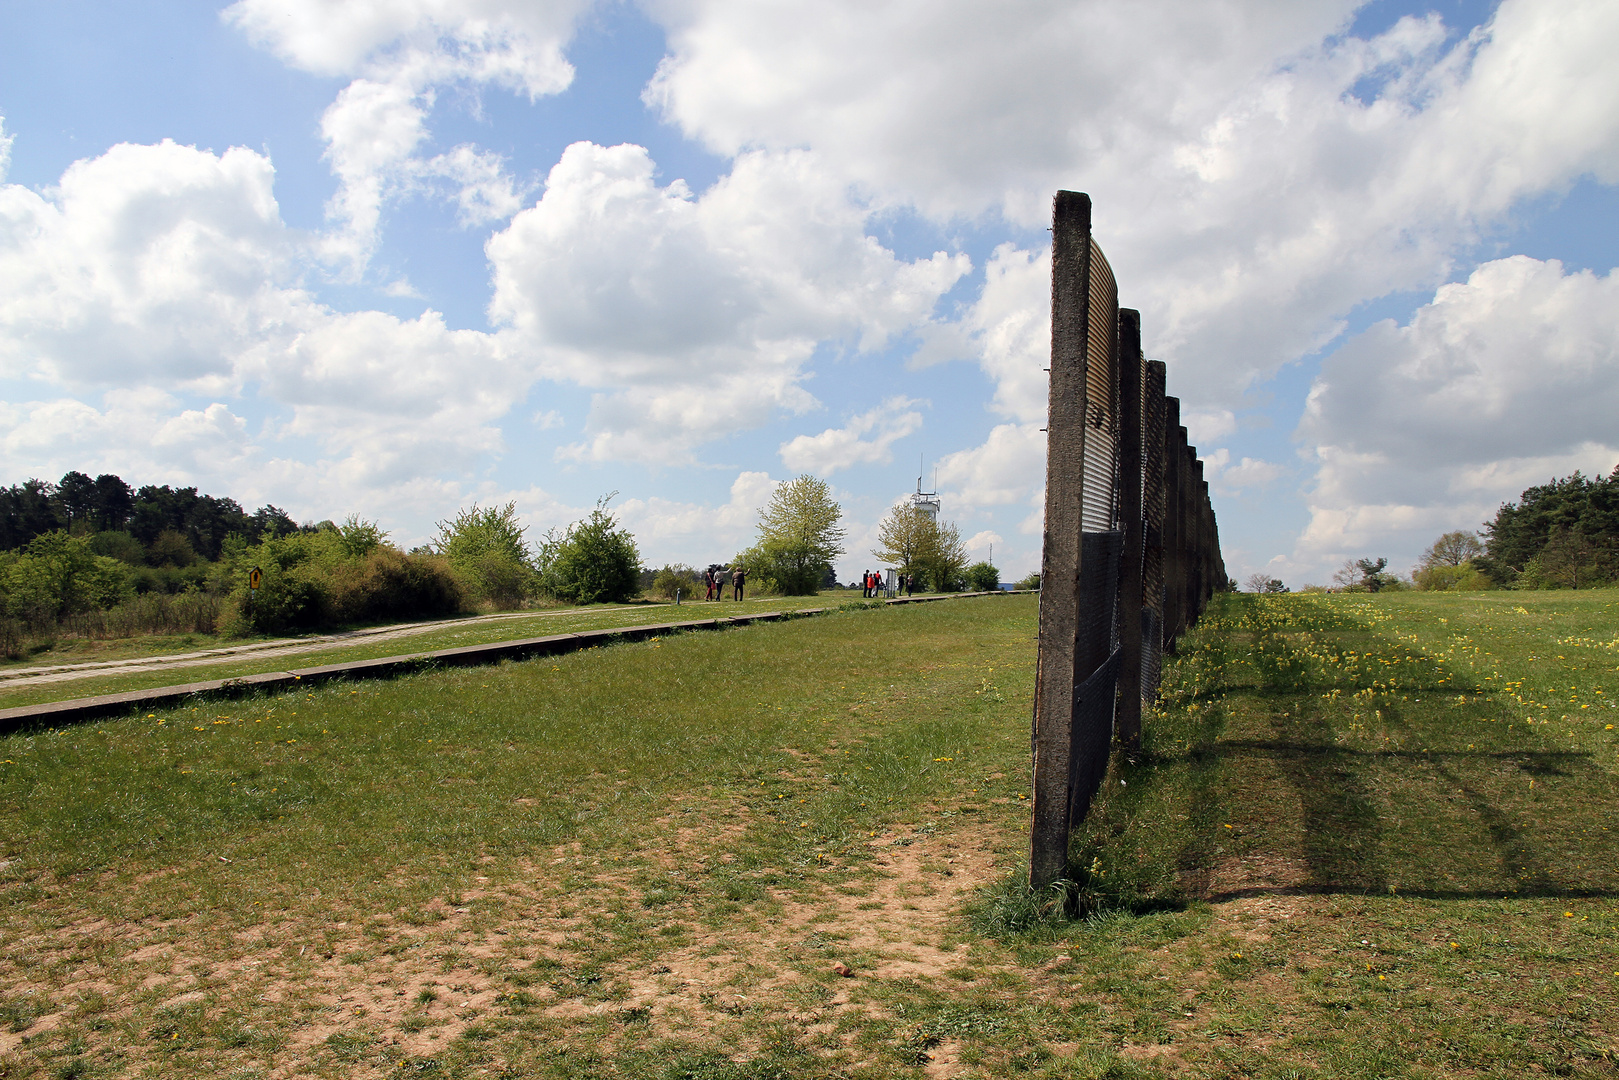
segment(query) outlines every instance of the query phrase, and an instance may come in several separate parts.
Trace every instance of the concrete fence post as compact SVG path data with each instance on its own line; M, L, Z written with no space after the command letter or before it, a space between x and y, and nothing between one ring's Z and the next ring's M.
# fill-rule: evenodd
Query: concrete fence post
M1065 875L1068 840L1076 649L1082 564L1082 527L1087 406L1089 277L1091 260L1090 199L1082 193L1058 192L1053 209L1050 384L1048 393L1047 468L1039 623L1039 647L1032 730L1033 766L1030 885L1039 889Z
M1144 547L1142 503L1143 381L1139 311L1121 308L1118 319L1118 356L1120 419L1118 502L1122 542L1118 591L1120 667L1118 681L1121 689L1115 719L1117 740L1129 749L1139 748L1141 736L1143 651L1143 565Z

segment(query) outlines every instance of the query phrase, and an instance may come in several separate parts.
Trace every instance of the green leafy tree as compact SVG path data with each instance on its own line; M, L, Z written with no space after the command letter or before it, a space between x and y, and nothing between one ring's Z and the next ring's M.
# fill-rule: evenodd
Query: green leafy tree
M9 553L0 565L0 588L6 613L34 624L42 624L56 618L110 607L134 594L131 570L118 560L95 554L87 539L56 530L35 536L21 553Z
M1540 552L1530 560L1515 584L1521 588L1589 588L1612 579L1613 561L1604 550L1584 535L1582 529L1559 526L1554 528Z
M616 519L607 509L608 502L616 496L615 492L601 498L588 518L569 525L565 531L548 533L538 556L541 587L554 597L576 603L624 602L634 597L639 590L640 570L639 553L633 535L619 527Z
M108 530L94 534L88 540L91 550L96 554L111 557L133 567L145 563L146 554L139 542L128 532Z
M933 518L908 502L893 507L878 525L878 546L872 553L881 565L894 567L901 574L914 573L937 546L937 524Z
M974 591L992 591L999 588L999 570L987 561L981 561L966 568L965 577L969 588Z
M1513 585L1543 551L1557 530L1577 531L1598 550L1612 554L1619 546L1619 466L1605 478L1590 479L1579 473L1522 491L1519 502L1502 504L1494 519L1484 526L1486 553L1474 559L1474 564L1500 586Z
M349 515L337 529L341 539L341 545L345 553L352 558L363 558L375 550L385 542L387 533L375 522L365 520L356 515Z
M758 523L757 559L777 590L787 595L813 595L827 575L827 570L844 551L845 530L840 526L841 508L832 498L827 484L816 477L803 475L777 486ZM746 567L748 552L736 558Z
M934 591L943 592L961 591L965 584L965 572L968 562L967 553L956 523L942 522L935 525L932 545L917 562L916 569L919 578L928 582Z
M895 567L902 573L914 575L918 582L937 591L958 591L968 584L968 557L957 526L953 523L939 521L910 504L901 504L892 508L879 525L878 532L879 547L873 549L873 554L882 565Z
M476 505L460 510L454 518L438 523L439 533L432 544L433 551L445 557L452 568L466 580L476 594L500 607L516 607L532 590L535 578L525 537L526 527L519 523L515 501L485 508Z
M1474 562L1484 554L1484 546L1476 533L1459 530L1443 534L1426 550L1411 577L1417 588L1426 591L1475 591L1491 588L1491 581Z
M197 556L186 536L177 530L164 529L146 546L146 559L149 564L156 567L170 566L175 567L189 566L197 560Z

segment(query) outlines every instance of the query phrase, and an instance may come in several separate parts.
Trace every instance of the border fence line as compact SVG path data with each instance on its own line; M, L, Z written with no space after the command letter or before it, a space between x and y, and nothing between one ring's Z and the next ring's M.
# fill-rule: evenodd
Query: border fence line
M1129 751L1140 746L1142 717L1157 696L1162 658L1196 622L1215 589L1227 580L1203 466L1181 423L1179 401L1166 395L1166 366L1143 357L1139 312L1118 307L1117 282L1091 231L1091 201L1083 193L1059 191L1053 205L1051 345L1047 462L1038 662L1031 744L1033 759L1030 884L1038 889L1067 876L1068 838L1085 817L1105 775L1113 746Z

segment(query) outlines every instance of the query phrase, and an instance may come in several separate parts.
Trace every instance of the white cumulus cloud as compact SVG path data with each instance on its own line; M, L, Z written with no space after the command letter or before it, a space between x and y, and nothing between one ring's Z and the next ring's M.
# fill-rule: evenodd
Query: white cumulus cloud
M865 233L866 214L803 153L748 154L701 197L677 179L659 187L653 162L644 147L570 145L548 177L544 196L486 244L496 283L489 311L505 338L546 376L597 389L584 440L566 452L581 460L631 459L672 465L688 459L694 445L762 422L775 410L803 412L816 403L801 384L807 361L820 341L842 341L856 351L873 350L929 316L936 301L971 265L965 256L941 253L907 263Z
M816 435L801 435L782 444L780 454L783 463L794 472L826 475L861 464L885 464L891 461L893 444L920 429L923 421L921 413L912 408L921 402L901 396L885 399L878 407L852 418L844 427L827 429Z
M755 0L664 0L651 8L670 30L670 52L646 96L670 120L718 152L809 146L826 168L884 201L915 206L940 221L997 211L1028 227L1043 222L1055 188L1081 188L1095 197L1097 234L1118 273L1123 304L1143 309L1146 350L1177 365L1176 385L1191 401L1229 407L1243 390L1340 333L1342 318L1363 300L1442 281L1453 256L1528 197L1565 188L1583 175L1619 180L1619 68L1608 55L1619 34L1619 9L1604 0L1503 0L1485 28L1458 38L1436 16L1405 18L1370 40L1345 35L1356 3L1154 1L1128 5L1062 0L990 7L966 1L872 5L833 0L806 21L797 5ZM1046 290L1031 277L1024 292L1031 321L1046 305Z
M431 138L427 122L441 88L497 86L535 98L564 91L575 73L563 50L589 0L513 4L480 0L404 0L346 3L335 0L241 0L221 13L224 20L292 66L318 74L352 78L321 118L321 131L339 188L327 206L332 228L322 239L322 254L347 277L359 277L378 244L383 212L392 200L446 186L464 224L479 225L509 217L521 204L522 187L497 154L466 144L429 157L421 152Z
M501 447L497 421L532 380L487 333L449 329L435 311L407 321L383 312L336 313L299 287L299 247L283 226L272 190L273 168L264 156L238 147L217 154L164 141L156 146L121 145L75 164L44 195L16 185L0 185L0 371L13 378L33 378L80 396L39 401L12 415L8 445L14 461L129 460L155 473L223 476L225 466L275 471L270 458L283 444L325 455L328 482L342 482L350 492L413 482L423 474L470 468L475 458ZM247 414L264 412L264 423L251 432ZM82 398L100 396L100 409Z
M1516 498L1524 487L1578 470L1606 470L1619 460L1619 441L1612 419L1619 414L1619 274L1566 273L1560 263L1516 256L1483 264L1466 281L1445 285L1403 326L1383 321L1352 340L1329 359L1314 383L1298 433L1317 469L1309 500L1312 520L1301 540L1296 558L1327 563L1340 553L1383 544L1389 556L1411 557L1443 530L1476 527L1503 501Z

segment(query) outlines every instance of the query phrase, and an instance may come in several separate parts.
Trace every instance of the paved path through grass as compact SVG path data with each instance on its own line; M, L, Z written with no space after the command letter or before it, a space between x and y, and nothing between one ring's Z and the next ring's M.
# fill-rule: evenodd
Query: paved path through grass
M713 603L608 605L506 613L378 627L344 633L246 643L242 645L89 663L0 669L0 708L10 708L59 700L158 687L176 682L173 671L188 671L188 681L231 678L285 670L290 659L318 655L322 664L381 658L406 651L417 652L489 643L507 639L697 618L730 617L758 610L761 603L775 610L791 611L825 604L819 597L772 598L762 601Z

